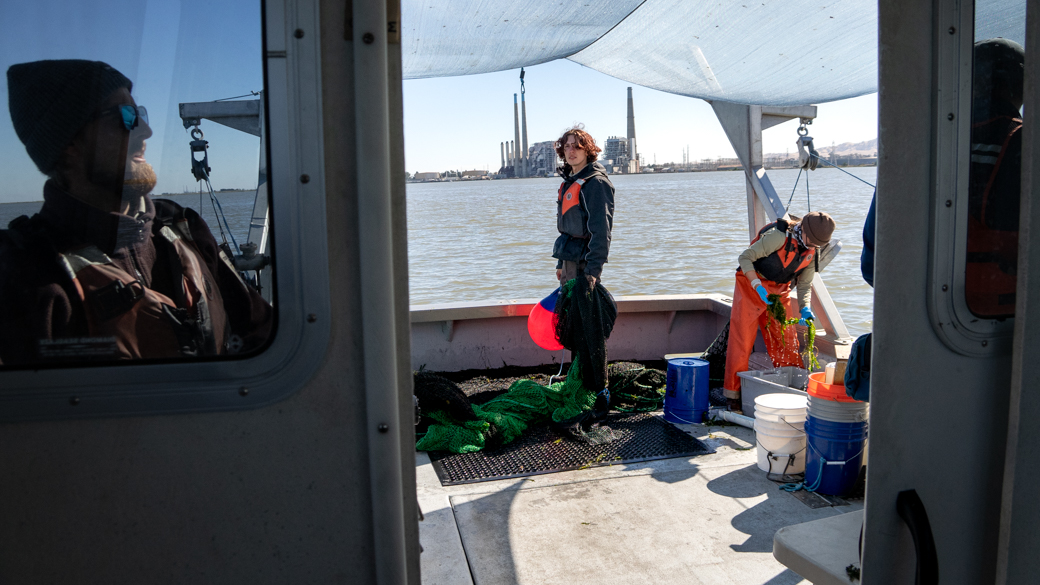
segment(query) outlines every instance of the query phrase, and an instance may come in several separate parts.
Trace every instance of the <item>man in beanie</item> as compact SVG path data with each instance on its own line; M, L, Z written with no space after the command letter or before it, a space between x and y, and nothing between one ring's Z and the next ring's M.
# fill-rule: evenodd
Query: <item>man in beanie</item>
M807 214L799 221L781 219L764 227L749 247L739 256L728 340L724 392L731 410L741 410L740 378L738 372L747 371L757 332L761 328L767 350L775 366L804 366L798 351L799 345L795 329L789 326L781 336L779 324L766 311L770 295L777 295L785 305L788 315L800 314L800 323L804 325L815 318L810 308L811 286L815 272L816 250L830 241L835 225L834 221L827 213L815 211ZM797 306L790 296L792 282L796 283Z
M156 174L145 158L145 140L152 135L145 109L134 102L131 81L106 63L80 60L55 60L17 64L8 68L9 108L15 131L40 171L47 175L43 206L37 215L15 219L0 235L0 361L7 366L105 359L176 358L216 355L252 349L264 343L270 331L271 306L243 282L197 212L165 200L152 200L148 195L156 183Z

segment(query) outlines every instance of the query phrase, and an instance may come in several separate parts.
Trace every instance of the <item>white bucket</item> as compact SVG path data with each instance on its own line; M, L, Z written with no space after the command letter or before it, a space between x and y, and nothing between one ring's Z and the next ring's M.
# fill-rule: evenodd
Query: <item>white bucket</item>
M807 415L807 396L782 393L773 393L759 396L755 398L755 419L777 423L788 423L798 426L803 425Z
M794 422L790 423L784 422L773 422L756 418L754 424L754 429L757 431L761 430L774 436L783 437L797 436L804 433L804 422Z
M820 399L810 396L807 413L815 418L833 422L862 422L868 420L868 404L863 402L843 402Z
M767 431L756 428L757 458L759 468L768 473L785 473L790 474L801 473L805 472L806 436L802 433L795 436L778 436ZM790 455L794 454L794 461L790 462Z
M803 410L796 414L780 414L769 412L762 412L756 407L754 418L758 420L766 421L776 423L789 423L798 426L803 425L806 419L808 414L807 410Z

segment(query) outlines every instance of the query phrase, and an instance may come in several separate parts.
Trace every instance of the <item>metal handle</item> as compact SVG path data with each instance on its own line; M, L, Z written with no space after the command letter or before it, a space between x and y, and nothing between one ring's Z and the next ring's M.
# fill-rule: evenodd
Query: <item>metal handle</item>
M896 506L897 512L909 528L914 542L916 558L916 585L938 585L939 581L938 574L939 568L936 548L925 507L914 489L899 492L897 497Z

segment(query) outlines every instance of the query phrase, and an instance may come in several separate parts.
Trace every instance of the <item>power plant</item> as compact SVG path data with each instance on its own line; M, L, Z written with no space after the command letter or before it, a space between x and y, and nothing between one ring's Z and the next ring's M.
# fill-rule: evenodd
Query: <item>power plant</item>
M552 176L562 162L556 154L554 141L537 142L529 148L526 112L525 87L525 72L522 67L520 74L520 94L514 93L514 136L512 141L500 142L501 166L497 174L504 178L522 178L542 176ZM603 144L604 149L600 161L609 173L616 174L641 173L636 141L634 106L632 87L627 87L627 138L611 136Z

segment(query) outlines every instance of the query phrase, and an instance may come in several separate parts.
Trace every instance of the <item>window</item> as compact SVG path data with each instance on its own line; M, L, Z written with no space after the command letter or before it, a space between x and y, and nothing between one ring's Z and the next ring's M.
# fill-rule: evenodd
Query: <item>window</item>
M320 160L320 110L307 103L307 112L290 112L288 104L312 100L319 86L314 59L313 35L287 52L284 40L314 17L302 13L289 31L282 2L237 0L162 2L44 0L0 5L0 20L6 28L0 46L10 118L0 119L0 170L5 178L0 211L0 420L237 408L269 403L295 390L320 361L327 340L329 303L325 272L276 262L273 235L278 235L280 253L326 264L323 199L302 193L324 193L320 169L299 170L300 161ZM288 178L307 172L316 178L305 186ZM264 31L264 10L276 16ZM280 227L279 216L302 218Z
M186 3L83 3L47 1L9 7L4 55L10 118L3 121L4 175L8 181L0 221L9 230L0 259L0 360L6 367L104 363L113 361L188 359L235 355L260 349L267 343L273 320L270 291L261 287L271 269L241 270L250 263L259 267L266 252L265 226L249 229L254 207L262 210L260 220L266 225L267 191L260 169L261 90L263 85L259 5L206 3L207 19L195 19Z
M1023 55L1025 0L980 0L946 3L940 6L936 107L937 181L933 201L934 242L930 270L929 310L935 330L948 346L965 355L985 355L1010 352L1015 300L1018 239L1018 211L1020 194Z

